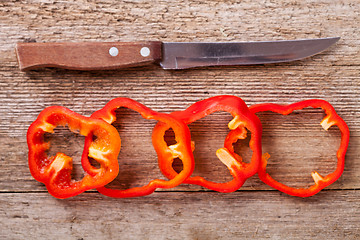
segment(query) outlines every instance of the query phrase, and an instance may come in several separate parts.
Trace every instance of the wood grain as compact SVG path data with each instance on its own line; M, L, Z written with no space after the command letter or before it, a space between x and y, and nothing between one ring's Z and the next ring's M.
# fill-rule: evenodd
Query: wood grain
M104 70L115 69L145 65L161 60L162 42L147 42L81 42L61 42L53 43L49 42L43 43L17 43L15 49L20 70L24 71L47 67L55 67L74 70ZM143 49L148 52L142 53Z
M359 148L360 144L360 42L359 38L360 6L359 1L326 1L322 0L298 1L180 1L56 1L52 0L18 1L0 1L0 238L4 239L53 238L65 237L69 239L114 238L121 236L128 239L237 239L241 238L276 239L358 239L360 226L359 204L360 174ZM46 106L61 105L87 116L101 108L110 100L117 97L130 97L157 111L168 112L183 110L196 101L223 94L238 95L249 105L266 102L285 104L307 99L318 98L329 101L349 126L351 135L344 173L338 181L314 197L301 199L286 196L260 182L256 175L248 180L238 193L219 194L191 185L183 185L165 192L160 190L149 197L120 200L106 198L93 191L68 200L57 200L48 194L43 184L36 182L30 175L27 164L26 130ZM256 66L199 68L179 71L167 71L152 65L121 70L83 72L74 70L46 69L23 72L19 70L14 49L17 42L109 41L107 42L161 41L250 41L298 39L341 36L340 41L325 52L302 61ZM286 117L271 113L258 114L263 124L263 149L271 154L269 169L276 179L294 186L306 186L312 182L309 172L315 169L324 174L334 169L336 147L339 143L339 131L335 127L325 132L319 124L324 114L320 110L306 109ZM156 155L151 145L150 136L155 122L145 120L137 113L122 108L115 124L122 138L123 147L119 157L121 173L111 187L125 188L144 184L156 177L163 178L156 164ZM216 149L220 148L227 133L226 124L231 118L226 113L216 113L190 125L193 139L196 143L196 168L194 173L215 181L226 181L232 179L227 170L215 156ZM78 179L83 175L79 161L84 139L60 127L51 138L54 144L51 151L60 150L75 157L76 171L73 176ZM248 157L250 153L247 147L238 142L235 149Z
M360 212L358 201L359 197L358 191L340 191L322 192L314 198L301 199L285 196L278 192L262 192L253 191L226 194L189 192L181 194L167 193L155 193L147 197L131 199L112 199L93 193L87 193L72 199L60 200L48 197L46 193L8 194L1 194L0 202L4 209L11 209L0 213L1 239L7 239L9 231L14 239L25 239L29 237L36 239L46 237L52 239L64 238L71 239L210 239L297 239L301 238L308 239L358 239L360 235L358 220Z

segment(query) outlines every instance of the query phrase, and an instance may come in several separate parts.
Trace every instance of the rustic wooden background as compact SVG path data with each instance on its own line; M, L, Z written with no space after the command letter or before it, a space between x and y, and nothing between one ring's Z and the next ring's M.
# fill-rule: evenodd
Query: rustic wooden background
M199 1L134 0L120 1L65 1L47 0L17 1L0 1L0 239L315 239L360 239L360 170L359 147L360 39L360 2L315 0L303 1ZM287 104L306 99L319 98L329 101L349 125L351 136L344 173L338 181L315 196L304 199L288 196L265 185L255 176L249 179L239 191L227 194L216 193L197 186L183 185L166 191L160 190L149 196L132 199L112 199L101 195L94 190L66 200L58 200L48 194L44 186L33 179L28 170L27 159L26 130L30 124L46 106L61 105L87 116L101 108L110 100L117 97L130 97L157 111L168 112L184 109L196 101L222 94L236 95L244 99L249 105L266 102ZM341 36L341 40L325 52L302 61L262 66L201 68L181 71L166 71L155 65L122 70L85 72L54 69L45 69L28 72L19 71L13 48L17 42L31 41L42 42L71 41L127 41L150 40L173 41L251 41L313 38ZM320 110L307 109L298 113L285 117L269 113L259 114L264 126L263 148L270 153L269 170L275 178L292 186L306 186L312 183L310 172L315 169L324 174L334 170L340 133L336 127L324 132L319 125L323 115ZM162 177L156 164L156 155L151 145L150 135L155 122L144 121L137 113L125 109L118 112L119 120L116 124L124 143L119 158L121 173L112 186L122 189L143 184L156 177ZM216 149L221 147L227 132L226 124L230 116L219 112L189 126L196 144L196 173L214 181L226 181L231 179L227 170L215 156ZM74 179L83 175L79 161L84 139L63 128L58 128L55 135L49 136L54 142L51 152L62 151L74 157L75 165ZM236 150L244 153L246 160L251 153L239 143Z

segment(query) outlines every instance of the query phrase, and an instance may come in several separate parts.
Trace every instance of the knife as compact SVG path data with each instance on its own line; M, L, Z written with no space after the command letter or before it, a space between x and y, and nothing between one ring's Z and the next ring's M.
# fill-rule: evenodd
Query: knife
M45 67L53 67L77 70L101 70L131 67L155 63L159 63L162 68L167 69L183 69L197 67L231 65L249 65L275 63L293 61L305 58L314 55L323 51L338 41L339 37L328 38L293 40L250 42L161 42L156 41L142 42L70 42L48 43L18 43L15 48L20 69L24 71L34 69Z

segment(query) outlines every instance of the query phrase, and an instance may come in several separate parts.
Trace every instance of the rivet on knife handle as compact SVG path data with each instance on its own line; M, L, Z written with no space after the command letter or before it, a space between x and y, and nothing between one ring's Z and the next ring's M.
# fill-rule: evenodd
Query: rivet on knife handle
M79 43L75 42L47 43L18 43L15 47L20 69L24 71L44 67L53 67L77 70L100 70L113 69L137 66L149 64L161 60L162 43L154 41L152 42L83 42Z

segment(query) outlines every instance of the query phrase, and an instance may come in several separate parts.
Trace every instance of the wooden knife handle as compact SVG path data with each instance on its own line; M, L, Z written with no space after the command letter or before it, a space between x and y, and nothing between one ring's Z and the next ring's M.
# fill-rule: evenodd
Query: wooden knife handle
M18 43L15 48L19 64L20 69L24 71L44 67L53 67L77 70L101 70L123 68L149 64L160 60L162 55L161 52L162 46L162 42L63 42L61 43Z

